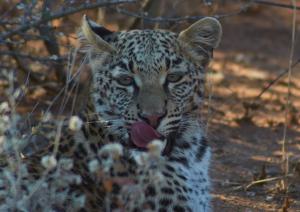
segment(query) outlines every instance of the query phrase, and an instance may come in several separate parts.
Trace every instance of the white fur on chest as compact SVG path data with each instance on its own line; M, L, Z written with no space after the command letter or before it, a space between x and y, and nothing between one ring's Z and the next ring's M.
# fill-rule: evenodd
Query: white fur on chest
M211 155L210 148L208 147L201 161L191 164L191 168L189 171L189 176L187 181L187 185L191 188L192 188L192 192L189 193L189 204L191 209L196 212L206 212L210 211L210 181L208 172L209 168L210 160Z
M205 146L208 144L200 142L204 142L204 134L200 126L198 121L195 121L185 132L183 135L182 140L189 143L193 146L189 149L185 150L177 149L178 153L187 158L188 162L188 166L182 166L178 167L177 171L181 172L182 175L186 176L187 179L185 183L188 188L187 194L189 207L195 212L207 212L211 211L210 200L210 183L209 172L208 174L210 164L211 152L210 147ZM199 151L199 148L203 145L205 150L200 159L198 155Z

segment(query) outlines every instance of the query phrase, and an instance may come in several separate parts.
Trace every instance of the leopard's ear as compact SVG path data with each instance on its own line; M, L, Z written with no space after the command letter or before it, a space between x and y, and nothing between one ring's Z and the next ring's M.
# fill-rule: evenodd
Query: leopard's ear
M185 54L197 63L199 63L202 65L207 65L209 61L212 57L213 49L217 47L221 39L222 33L222 29L221 25L217 19L210 17L205 18L201 19L180 33L178 39L179 43Z
M114 33L92 21L88 20L88 19L85 14L83 17L82 23L80 36L82 41L85 42L96 50L110 53L114 53L116 51L115 47L114 47L106 41L105 40L104 38Z

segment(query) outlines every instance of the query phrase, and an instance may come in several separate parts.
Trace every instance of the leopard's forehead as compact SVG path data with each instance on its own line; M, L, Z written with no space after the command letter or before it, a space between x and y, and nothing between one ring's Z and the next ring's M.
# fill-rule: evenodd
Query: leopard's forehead
M177 34L171 32L160 30L131 30L133 31L119 33L116 40L114 44L118 50L118 54L123 61L132 63L138 71L143 73L152 72L159 72L163 69L167 69L171 61L177 59L179 52L178 54Z

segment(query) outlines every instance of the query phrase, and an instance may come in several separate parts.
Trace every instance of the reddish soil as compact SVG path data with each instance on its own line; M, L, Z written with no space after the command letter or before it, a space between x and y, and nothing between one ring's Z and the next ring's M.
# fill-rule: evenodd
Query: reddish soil
M256 98L264 86L274 79L288 66L289 54L291 43L291 25L292 15L289 10L266 7L263 7L253 13L248 13L230 18L223 19L224 36L221 46L215 55L215 59L211 66L211 71L208 77L209 81L208 86L211 96L211 100L209 104L210 112L208 116L208 132L213 150L213 164L211 170L213 181L213 199L214 211L230 212L235 211L284 211L283 206L288 207L287 211L300 211L300 123L299 119L300 115L300 66L295 67L292 74L291 89L291 108L288 117L286 138L287 150L289 157L289 178L287 179L288 191L284 191L281 184L283 175L282 166L282 143L284 132L286 100L288 85L287 76L283 78L260 97ZM297 36L295 47L295 60L300 57L299 40ZM257 184L246 188L251 182L268 178L270 181L263 184Z

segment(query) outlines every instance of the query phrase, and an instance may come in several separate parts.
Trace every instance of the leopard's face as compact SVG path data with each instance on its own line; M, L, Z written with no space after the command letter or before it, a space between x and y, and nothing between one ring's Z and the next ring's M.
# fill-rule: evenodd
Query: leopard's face
M93 74L93 87L92 94L94 98L96 112L107 122L114 126L113 130L123 128L122 132L128 135L132 124L139 122L145 122L152 126L163 137L167 137L172 133L178 130L183 116L196 110L201 101L204 81L204 69L211 55L212 47L206 43L192 53L190 45L186 43L184 35L161 30L135 30L127 32L112 33L102 27L86 22L85 27L90 27L90 31L83 28L88 41L88 33L94 33L95 39L94 48L91 48L89 54L89 62L91 66ZM207 37L207 28L204 33ZM99 34L104 34L100 39ZM99 50L99 42L103 42L100 46Z
M186 112L192 105L196 86L200 83L200 70L192 63L181 54L175 34L163 31L134 31L122 33L118 35L117 40L112 44L118 49L118 53L109 58L110 62L106 65L101 64L94 72L94 79L96 102L96 109L98 113L107 117L106 110L108 104L111 109L112 115L117 115L119 120L129 126L133 123L140 121L145 121L152 125L161 135L166 136L170 133L178 128L183 112ZM98 60L95 56L94 60Z

